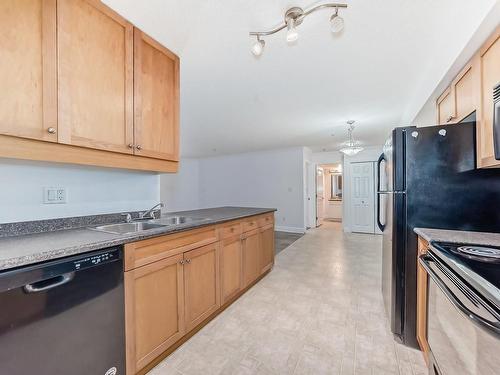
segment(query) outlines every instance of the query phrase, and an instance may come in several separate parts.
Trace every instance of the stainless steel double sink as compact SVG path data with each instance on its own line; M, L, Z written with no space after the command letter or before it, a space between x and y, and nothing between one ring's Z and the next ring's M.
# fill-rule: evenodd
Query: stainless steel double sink
M145 221L135 221L124 223L111 224L88 228L90 229L107 233L118 234L131 234L160 228L170 226L174 226L194 222L209 220L208 218L204 218L183 216L168 216L166 217L162 217L158 219L153 219Z

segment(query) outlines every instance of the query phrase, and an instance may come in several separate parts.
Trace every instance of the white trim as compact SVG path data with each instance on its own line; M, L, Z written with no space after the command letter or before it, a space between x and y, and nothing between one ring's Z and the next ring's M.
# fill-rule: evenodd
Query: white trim
M304 234L305 232L304 228L294 227L280 226L276 226L275 229L275 231L285 232L292 233L297 233Z

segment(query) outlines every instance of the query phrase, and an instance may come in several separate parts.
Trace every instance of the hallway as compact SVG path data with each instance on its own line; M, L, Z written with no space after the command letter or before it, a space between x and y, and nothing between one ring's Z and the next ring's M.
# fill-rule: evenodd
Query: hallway
M342 233L341 224L327 222L319 228L312 230L277 255L275 267L272 272L149 373L153 375L280 374L371 374L425 375L427 371L421 353L398 344L393 341L384 312L380 287L381 259L381 236Z

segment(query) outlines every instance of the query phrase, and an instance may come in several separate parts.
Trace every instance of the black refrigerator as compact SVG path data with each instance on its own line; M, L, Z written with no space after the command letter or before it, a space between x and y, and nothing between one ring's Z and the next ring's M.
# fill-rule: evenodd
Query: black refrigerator
M412 347L418 347L416 336L416 281L417 259L417 235L412 231L415 227L492 232L500 232L500 169L476 169L476 130L475 122L467 122L453 125L422 127L404 127L394 129L385 144L383 152L378 162L377 219L378 225L383 233L382 290L386 312L390 316L391 329L398 341Z

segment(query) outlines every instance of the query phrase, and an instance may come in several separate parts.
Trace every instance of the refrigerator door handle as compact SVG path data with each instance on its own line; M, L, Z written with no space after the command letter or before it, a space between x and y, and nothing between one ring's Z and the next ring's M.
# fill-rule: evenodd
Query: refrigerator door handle
M377 164L377 192L380 192L381 187L380 184L381 178L380 168L382 161L384 161L386 160L384 154L382 153L378 159Z
M386 161L384 154L382 153L379 158L377 162L377 197L376 208L377 224L380 230L383 232L385 228L385 225L381 223L380 218L380 211L381 213L380 205L381 197L380 199L381 189L381 173L380 168L382 161Z
M379 192L377 192L377 208L376 212L377 220L377 224L380 230L383 232L385 228L385 224L382 224L380 220L380 211L381 213L380 206L380 198L383 193Z

